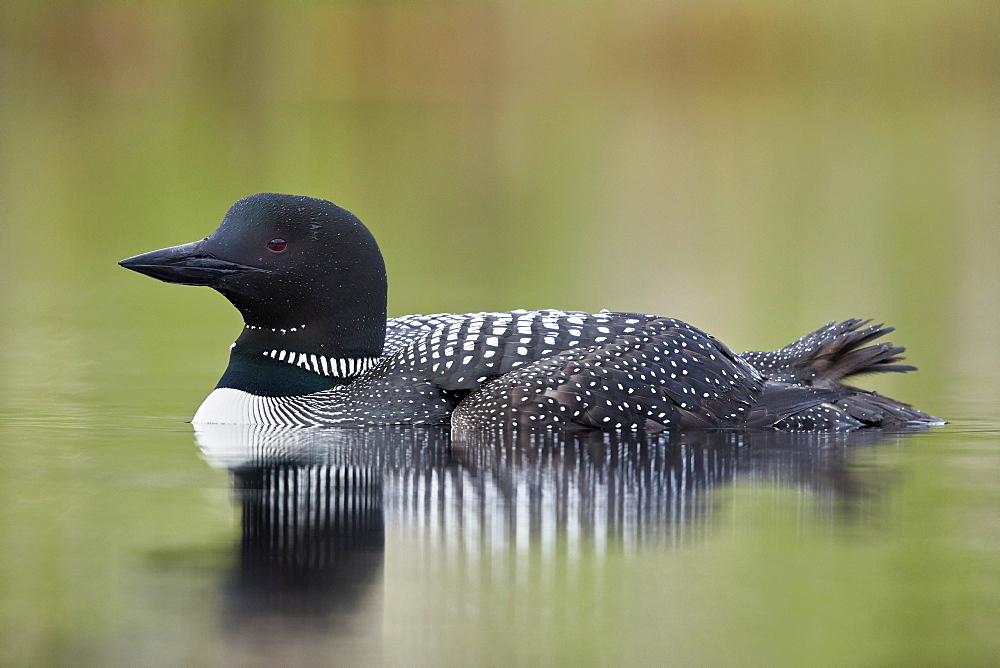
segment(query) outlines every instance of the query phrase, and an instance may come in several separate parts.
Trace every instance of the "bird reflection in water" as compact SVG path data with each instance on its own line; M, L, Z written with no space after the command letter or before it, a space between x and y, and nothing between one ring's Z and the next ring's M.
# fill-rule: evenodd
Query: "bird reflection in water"
M235 499L242 507L242 535L238 566L230 581L231 619L240 623L251 617L330 619L339 612L349 613L380 589L387 525L392 533L456 553L464 561L484 553L499 555L535 550L544 558L571 559L582 552L641 549L646 546L681 547L711 534L718 510L710 491L739 481L794 489L815 499L814 508L856 521L888 478L850 467L849 451L899 437L871 431L848 433L713 432L667 433L651 438L620 434L470 433L452 435L447 428L379 427L364 429L279 429L222 425L198 428L195 435L207 460L230 470Z
M340 467L287 461L235 469L232 473L233 489L242 507L242 540L239 553L240 566L235 585L235 601L241 610L278 613L284 615L322 616L339 607L352 607L378 572L384 548L384 532L380 474L372 468Z

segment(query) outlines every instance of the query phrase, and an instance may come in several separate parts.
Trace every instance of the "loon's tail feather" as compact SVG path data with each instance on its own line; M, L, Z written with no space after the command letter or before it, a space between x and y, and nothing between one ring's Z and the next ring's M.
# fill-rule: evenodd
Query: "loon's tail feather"
M882 324L870 325L871 320L851 319L839 323L831 322L776 351L741 353L742 357L769 379L781 382L795 382L818 387L834 388L847 377L871 373L913 371L916 367L901 363L905 348L888 342L868 344L895 330Z
M904 372L916 370L915 366L900 364L905 347L886 342L867 345L871 342L893 331L893 327L885 327L881 324L865 326L872 321L850 320L837 324L831 323L813 334L826 333L828 337L815 353L802 361L801 368L816 371L811 384L815 385L832 384L850 376L883 372Z

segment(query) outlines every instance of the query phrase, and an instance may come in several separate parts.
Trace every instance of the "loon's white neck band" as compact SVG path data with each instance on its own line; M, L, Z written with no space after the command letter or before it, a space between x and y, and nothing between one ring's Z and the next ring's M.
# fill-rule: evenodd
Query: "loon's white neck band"
M275 349L268 351L264 351L263 355L279 361L286 362L326 377L350 377L355 376L378 364L379 358L337 358L320 355Z

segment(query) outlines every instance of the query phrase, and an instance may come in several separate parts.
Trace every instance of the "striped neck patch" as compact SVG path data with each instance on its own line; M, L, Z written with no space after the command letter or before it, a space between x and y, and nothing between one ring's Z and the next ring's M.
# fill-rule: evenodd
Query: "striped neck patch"
M262 352L264 356L280 361L286 362L324 376L333 377L350 377L358 375L378 364L379 358L338 358L276 349Z

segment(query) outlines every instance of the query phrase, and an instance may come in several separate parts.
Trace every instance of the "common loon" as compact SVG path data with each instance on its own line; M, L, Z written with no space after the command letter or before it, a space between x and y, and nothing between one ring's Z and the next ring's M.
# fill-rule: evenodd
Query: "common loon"
M649 433L670 429L852 430L867 427L894 429L942 424L939 419L890 398L840 383L845 378L863 373L910 371L915 367L899 364L904 347L872 342L893 329L855 319L829 324L776 351L735 353L713 337L681 321L649 314L550 310L421 315L386 318L387 280L382 256L372 234L353 214L324 199L263 192L235 202L215 232L199 241L150 252L120 261L121 266L167 282L212 287L230 300L243 316L246 326L231 348L229 365L214 390L197 411L192 422L300 426L356 426L378 424L450 424L454 427L629 430Z

